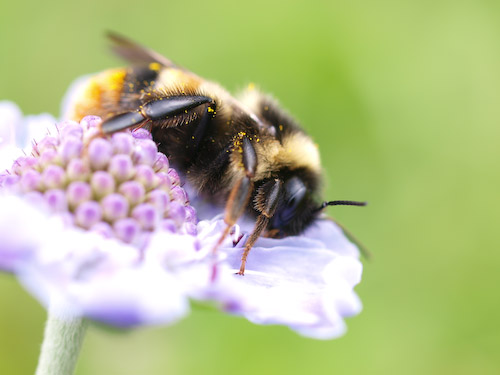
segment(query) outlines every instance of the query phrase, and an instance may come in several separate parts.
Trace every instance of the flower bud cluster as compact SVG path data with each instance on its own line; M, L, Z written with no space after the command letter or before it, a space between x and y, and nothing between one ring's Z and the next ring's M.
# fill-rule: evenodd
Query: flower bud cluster
M5 174L0 175L0 187L22 195L33 202L40 203L54 213L62 215L70 224L136 245L143 244L151 232L161 229L176 233L196 235L196 212L189 204L187 194L181 186L177 172L169 166L169 160L158 149L149 132L144 129L116 133L108 137L100 136L98 128L101 118L94 116L87 116L80 123L65 121L58 126L58 134L48 135L34 145L31 155L18 158Z

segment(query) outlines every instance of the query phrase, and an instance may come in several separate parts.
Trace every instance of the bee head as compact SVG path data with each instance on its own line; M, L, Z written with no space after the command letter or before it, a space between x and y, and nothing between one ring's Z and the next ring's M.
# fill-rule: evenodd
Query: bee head
M294 176L285 181L282 196L275 213L270 222L269 230L277 230L282 235L296 235L302 233L320 214L326 207L336 205L365 206L366 202L349 201L345 200L328 201L318 204L312 194L313 190L309 189L300 177Z
M271 219L269 229L274 230L278 230L280 234L287 235L295 235L304 231L316 218L319 214L318 206L317 202L313 199L313 195L304 182L300 177L294 176L285 181L283 187L283 192L279 203L275 213Z

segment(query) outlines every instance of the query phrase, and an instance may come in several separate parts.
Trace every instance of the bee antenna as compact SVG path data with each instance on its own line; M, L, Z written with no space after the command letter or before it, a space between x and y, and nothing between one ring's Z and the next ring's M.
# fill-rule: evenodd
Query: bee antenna
M367 202L352 201L346 200L337 200L333 201L327 201L323 202L319 208L316 210L318 211L322 210L328 206L342 205L355 206L366 206Z

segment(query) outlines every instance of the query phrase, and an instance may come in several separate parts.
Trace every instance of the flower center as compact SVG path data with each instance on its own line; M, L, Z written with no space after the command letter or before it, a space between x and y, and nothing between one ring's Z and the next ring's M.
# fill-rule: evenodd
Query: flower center
M99 117L87 116L79 124L68 120L58 126L58 134L48 135L39 142L34 144L31 155L17 159L10 170L0 176L0 189L20 194L33 201L41 204L53 213L61 215L70 223L87 230L96 231L108 237L115 237L126 243L139 244L152 232L158 229L179 233L195 235L197 219L194 208L189 205L187 194L181 186L177 172L169 166L168 158L159 151L149 132L143 129L116 133L108 137L99 137L97 126L101 121Z

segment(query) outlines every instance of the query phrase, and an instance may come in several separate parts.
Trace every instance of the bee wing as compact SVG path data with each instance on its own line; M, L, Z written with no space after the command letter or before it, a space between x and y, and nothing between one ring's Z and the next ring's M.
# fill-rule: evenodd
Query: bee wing
M131 40L117 33L108 30L107 36L112 43L111 49L116 54L133 64L141 64L156 62L166 67L172 68L177 67L174 63L162 55Z

